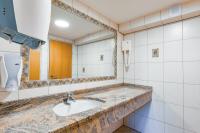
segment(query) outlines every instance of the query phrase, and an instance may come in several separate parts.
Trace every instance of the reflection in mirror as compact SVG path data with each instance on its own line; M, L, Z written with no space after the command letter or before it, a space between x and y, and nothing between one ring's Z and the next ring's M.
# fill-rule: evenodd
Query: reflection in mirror
M18 87L20 84L22 69L22 59L20 53L10 52L2 52L0 55L0 87L2 91L14 91L18 89Z
M56 40L50 40L50 53L49 72L49 79L58 79L71 78L72 76L72 43Z
M49 32L49 42L36 50L30 50L29 61L29 80L38 80L59 79L74 78L72 79L81 78L86 78L108 76L114 76L114 66L115 38L114 33L99 26L86 19L79 16L70 12L67 12L60 8L53 5L52 8L51 20Z

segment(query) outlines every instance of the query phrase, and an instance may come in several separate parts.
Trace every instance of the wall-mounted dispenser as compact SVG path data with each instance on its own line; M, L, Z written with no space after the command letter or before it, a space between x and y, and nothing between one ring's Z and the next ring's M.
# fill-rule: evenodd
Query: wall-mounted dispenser
M30 48L34 49L38 47L42 44L44 44L47 39L50 21L51 9L51 0L0 0L0 37L1 37L5 39L15 43L28 45Z
M130 54L131 56L131 40L126 40L122 41L122 50L124 57L124 64L126 68L128 68L130 63L131 58Z
M20 85L21 76L22 72L22 56L21 58L20 53L5 53L1 55L0 56L0 78L1 88L3 88L7 91L12 91L18 89L18 88Z

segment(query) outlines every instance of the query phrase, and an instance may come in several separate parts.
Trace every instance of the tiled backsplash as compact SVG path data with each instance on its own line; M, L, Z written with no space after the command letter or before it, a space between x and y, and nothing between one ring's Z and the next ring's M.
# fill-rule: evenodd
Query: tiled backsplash
M131 64L128 71L124 70L124 79L126 83L132 83L153 86L153 98L152 102L133 115L132 114L128 120L128 125L144 133L199 133L200 129L199 123L200 123L200 85L200 17L197 17L157 27L126 35L124 39L131 39L133 43L132 48L133 51ZM159 48L159 57L152 57L152 49L156 49Z

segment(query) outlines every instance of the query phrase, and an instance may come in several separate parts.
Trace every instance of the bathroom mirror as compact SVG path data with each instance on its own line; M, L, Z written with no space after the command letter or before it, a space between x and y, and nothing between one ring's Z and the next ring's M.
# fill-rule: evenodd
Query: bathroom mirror
M47 45L43 46L38 49L30 49L29 60L29 80L47 80L73 78L73 79L80 78L86 78L108 76L114 76L114 58L115 40L114 33L88 21L87 20L53 5L52 8L51 20L49 32L49 39Z
M107 80L116 78L117 73L116 70L117 59L116 42L116 30L92 18L69 6L60 1L56 0L52 3L51 15L51 19L49 31L48 40L46 44L41 46L37 49L31 49L24 46L22 51L23 59L23 65L22 80L21 89L56 84L74 83L96 81Z

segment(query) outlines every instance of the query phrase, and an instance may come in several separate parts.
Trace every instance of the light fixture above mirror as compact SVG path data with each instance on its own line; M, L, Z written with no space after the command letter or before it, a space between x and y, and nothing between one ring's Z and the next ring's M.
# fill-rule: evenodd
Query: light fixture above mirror
M70 24L68 24L70 23L64 20L58 19L59 20L55 20L55 22L54 22L57 27L64 28L68 28Z

